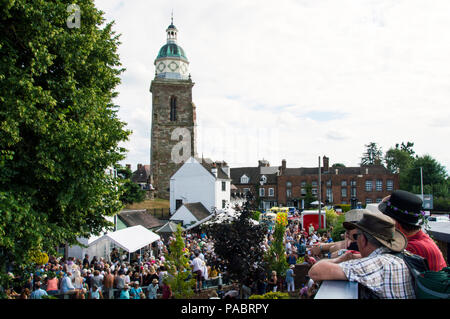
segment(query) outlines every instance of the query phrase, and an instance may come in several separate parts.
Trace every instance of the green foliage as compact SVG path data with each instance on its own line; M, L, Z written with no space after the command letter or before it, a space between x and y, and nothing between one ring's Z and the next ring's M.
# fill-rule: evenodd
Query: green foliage
M261 213L260 211L252 211L251 218L257 221L259 221L259 220Z
M278 292L269 292L262 295L252 295L248 298L251 299L290 299L290 297L288 293Z
M340 204L337 206L341 207L342 211L342 213L345 213L351 210L351 204Z
M326 223L328 228L331 226L335 227L334 226L337 220L338 216L338 215L335 211L335 210L331 208L332 209L325 208L326 218Z
M189 259L185 253L185 244L182 236L182 232L180 224L178 224L175 234L175 239L170 244L170 248L165 265L167 267L168 271L171 276L167 276L167 282L171 287L173 295L175 299L189 299L194 293L193 288L196 282L195 278L187 279L193 273L189 263Z
M366 151L363 155L361 159L361 166L381 165L382 163L382 158L383 154L381 149L382 148L377 145L377 143L371 142L369 144L365 145L366 149Z
M424 188L424 193L430 193L437 197L449 197L449 185L447 173L445 167L438 163L434 158L429 155L425 155L416 158L404 176L404 180L408 188L406 190L420 195L421 176L420 178L420 167L422 167L423 182Z
M311 208L311 205L310 205L314 200L315 202L315 198L312 194L312 185L308 183L307 183L305 187L306 193L305 197L304 198L304 205L305 209L307 209Z
M286 256L284 242L285 237L286 227L279 223L275 223L275 229L273 235L274 239L264 257L267 266L266 271L270 272L274 270L276 271L278 276L284 276L286 272L289 267Z
M341 235L342 234L345 232L345 228L343 227L343 223L345 220L345 214L340 214L342 215L339 215L333 228L333 232L332 232L331 236L334 242L340 241L342 240Z
M438 198L434 198L433 203L434 210L439 211L450 212L450 199L448 196L447 198L441 197L436 197Z
M141 189L139 185L131 181L132 173L131 169L118 165L116 166L117 174L120 179L120 184L119 188L122 194L120 197L121 202L125 205L135 203L142 202L145 198L145 191Z
M93 1L85 0L76 1L82 11L80 28L67 28L66 21L68 16L67 7L72 1L16 0L0 7L0 23L2 31L0 35L0 193L0 250L3 255L0 259L0 282L6 285L4 273L7 260L16 262L14 272L18 273L26 267L25 253L34 248L55 254L55 247L62 243L75 244L77 238L100 233L103 228L112 226L103 216L113 216L122 206L117 189L117 180L105 174L105 170L124 158L124 149L119 147L119 143L127 139L130 133L117 116L118 107L113 104L113 98L118 95L114 88L120 83L121 65L117 51L119 40L112 30L112 23L104 24L103 13L95 8Z

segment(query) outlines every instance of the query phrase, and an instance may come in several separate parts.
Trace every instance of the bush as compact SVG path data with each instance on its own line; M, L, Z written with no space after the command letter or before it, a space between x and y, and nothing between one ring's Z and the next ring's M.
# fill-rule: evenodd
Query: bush
M345 220L345 214L342 214L341 216L340 214L335 224L333 231L331 235L334 242L340 241L342 240L341 235L342 234L345 232L345 228L343 227L343 223Z
M253 295L248 299L290 299L290 297L288 293L276 292L269 292L263 295Z
M342 211L342 213L345 213L351 210L351 205L349 204L340 204L339 206L341 207Z
M259 221L261 213L260 211L252 211L251 216L251 218L257 221Z

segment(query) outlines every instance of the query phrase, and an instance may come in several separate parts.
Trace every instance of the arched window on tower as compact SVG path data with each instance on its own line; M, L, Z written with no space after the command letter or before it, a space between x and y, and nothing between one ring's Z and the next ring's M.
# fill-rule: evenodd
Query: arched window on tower
M177 104L176 97L172 96L170 100L170 121L176 121L177 117Z

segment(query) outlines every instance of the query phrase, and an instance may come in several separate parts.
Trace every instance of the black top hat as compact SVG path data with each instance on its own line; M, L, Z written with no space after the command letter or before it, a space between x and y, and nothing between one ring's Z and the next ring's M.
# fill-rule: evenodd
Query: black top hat
M424 211L422 211L422 200L416 195L406 191L400 190L396 190L391 194L390 198L386 201L381 202L378 207L381 212L391 217L401 223L411 225L417 226L421 225L424 219L425 215Z

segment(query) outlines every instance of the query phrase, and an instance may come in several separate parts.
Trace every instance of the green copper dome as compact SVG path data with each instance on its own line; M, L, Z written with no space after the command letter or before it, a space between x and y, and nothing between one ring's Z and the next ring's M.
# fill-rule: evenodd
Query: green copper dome
M168 57L173 57L182 58L186 60L187 60L187 58L183 49L175 43L167 43L160 49L158 55L156 59L158 59Z

